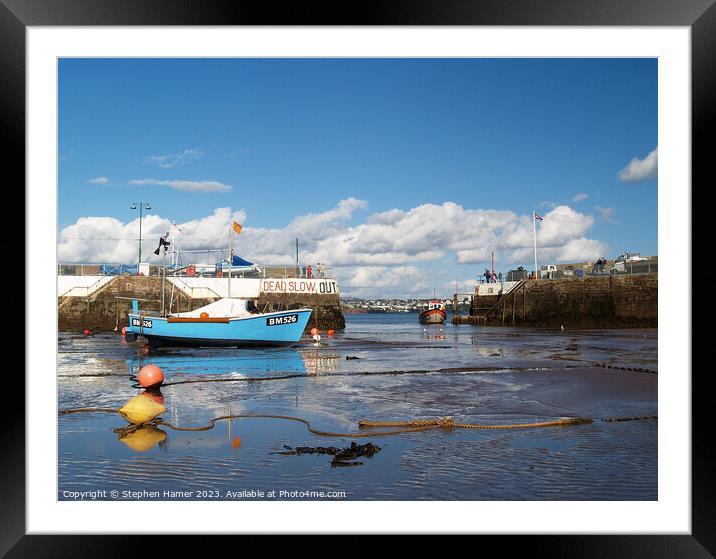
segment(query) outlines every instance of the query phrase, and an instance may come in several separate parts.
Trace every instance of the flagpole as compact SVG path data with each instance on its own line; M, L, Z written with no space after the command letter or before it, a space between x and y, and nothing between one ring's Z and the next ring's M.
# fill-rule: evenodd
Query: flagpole
M534 250L534 259L535 275L535 279L538 279L537 256L536 230L536 213L533 209L533 228Z
M228 290L228 297L231 298L231 288L232 254L232 228L230 225L229 232L229 252L228 259L229 267Z

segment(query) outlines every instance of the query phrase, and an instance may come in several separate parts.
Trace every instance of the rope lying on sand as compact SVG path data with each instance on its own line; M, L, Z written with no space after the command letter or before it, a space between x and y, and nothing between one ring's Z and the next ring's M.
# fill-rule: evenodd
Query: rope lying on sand
M358 424L360 428L383 427L420 426L431 427L477 429L518 429L576 425L593 423L593 419L589 418L563 418L555 420L538 422L506 424L495 425L457 422L448 416L440 419L420 420L394 421L379 421L359 420Z
M144 425L162 426L179 431L206 431L215 427L216 422L224 420L253 418L276 419L298 422L304 424L309 432L318 436L358 438L385 436L443 428L484 429L517 429L572 426L592 423L597 420L590 418L562 418L554 420L528 423L519 423L495 425L458 422L448 417L436 419L396 421L381 421L359 420L358 424L359 428L403 427L395 430L346 433L319 430L312 427L308 420L294 416L259 414L231 414L210 419L206 425L194 427L180 427L159 418L153 420ZM59 411L59 415L83 412L119 412L115 408L76 408ZM618 422L638 420L656 420L659 416L637 416L638 417L604 418L601 422Z
M645 368L631 367L622 367L618 366L610 365L604 362L596 362L592 364L597 367L606 368L616 370L639 372L653 374L658 374L658 371L650 369Z

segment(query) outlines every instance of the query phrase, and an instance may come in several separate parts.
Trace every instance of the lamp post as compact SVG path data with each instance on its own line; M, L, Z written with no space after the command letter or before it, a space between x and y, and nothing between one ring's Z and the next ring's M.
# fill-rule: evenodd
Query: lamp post
M151 210L151 206L147 203L141 202L135 202L131 205L130 209L134 210L139 209L139 235L138 258L138 273L139 271L139 265L141 264L142 246L141 248L142 236L142 224L143 210Z

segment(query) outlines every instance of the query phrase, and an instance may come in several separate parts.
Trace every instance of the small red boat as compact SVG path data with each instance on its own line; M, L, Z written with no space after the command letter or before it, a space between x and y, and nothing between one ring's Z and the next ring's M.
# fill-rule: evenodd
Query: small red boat
M427 324L442 324L445 322L447 314L445 309L445 305L442 301L434 299L434 300L429 301L427 307L420 312L419 319L420 323Z

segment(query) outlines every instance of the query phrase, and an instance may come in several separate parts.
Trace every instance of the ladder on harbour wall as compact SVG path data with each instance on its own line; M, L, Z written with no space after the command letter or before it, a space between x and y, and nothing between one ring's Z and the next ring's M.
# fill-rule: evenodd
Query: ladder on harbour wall
M497 317L501 313L500 323L503 327L507 320L510 326L515 326L518 318L516 310L517 306L517 295L520 291L522 295L522 322L526 322L526 280L521 280L506 292L499 294L499 298L497 302L490 307L482 308L482 312L471 314L467 317L454 316L453 323L458 324L464 323L473 324L486 324L489 319ZM511 302L511 317L506 317L506 304L509 299ZM471 312L475 309L471 304Z

